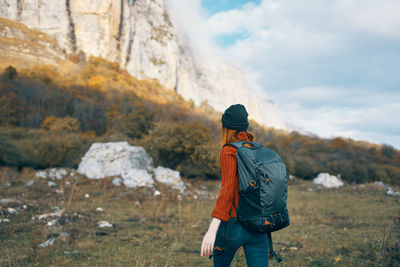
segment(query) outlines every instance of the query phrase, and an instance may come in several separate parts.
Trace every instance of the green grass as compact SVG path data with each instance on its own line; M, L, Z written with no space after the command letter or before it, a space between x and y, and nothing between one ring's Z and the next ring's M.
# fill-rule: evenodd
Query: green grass
M10 223L0 223L0 266L212 266L208 258L199 256L202 238L208 227L211 213L215 205L215 200L205 199L183 198L180 202L174 193L163 190L161 197L153 197L151 190L132 191L124 187L114 187L111 183L111 179L99 180L89 180L83 177L77 181L70 177L57 182L57 188L48 187L47 180L35 178L33 170L25 169L21 172L8 168L0 168L0 198L13 198L24 202L29 207L16 215L0 216L9 219ZM373 185L362 187L356 185L334 190L319 189L307 181L297 181L290 184L288 203L292 226L273 234L276 250L284 260L280 266L386 266L382 242L390 242L394 216L399 214L399 199L387 196L377 187ZM52 206L58 206L66 211L68 221L62 223L59 230L71 234L67 240L57 240L54 245L44 248L38 246L51 235L51 228L36 220L32 222L32 217L49 212ZM217 197L219 188L218 181L190 180L193 188L210 191ZM239 250L231 266L245 266L243 250ZM115 224L115 228L98 228L96 223L102 220ZM5 205L16 208L22 206L21 202ZM28 188L24 183L33 179L35 184ZM64 194L57 194L54 190L63 188ZM102 207L105 211L101 213L95 211L97 207ZM279 266L272 259L269 266ZM12 187L6 187L7 182L12 182ZM83 196L87 193L91 196L87 199ZM70 181L72 185L66 185L65 181Z

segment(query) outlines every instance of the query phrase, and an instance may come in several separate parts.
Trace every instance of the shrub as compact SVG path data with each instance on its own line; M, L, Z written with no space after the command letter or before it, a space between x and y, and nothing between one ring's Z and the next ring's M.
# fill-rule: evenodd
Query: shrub
M13 80L18 74L17 70L12 66L8 66L6 69L5 67L4 74L8 79Z
M200 123L194 122L185 124L180 122L174 123L158 123L145 139L144 141L144 145L146 149L151 155L155 161L155 163L160 165L175 169L185 160L186 160L195 153L196 149L210 140L209 129Z
M220 177L219 154L219 146L211 142L207 142L196 147L195 151L189 157L185 158L181 164L179 164L178 169L185 176L190 178L193 177L202 177L211 178L211 179Z
M294 160L294 175L297 177L305 179L311 179L315 177L317 173L314 169L313 165L313 161L311 158L305 157L299 157Z
M154 114L142 104L138 104L130 107L130 111L124 114L119 115L115 120L113 128L116 131L120 132L124 135L130 138L140 138L144 135L148 134L148 131L152 128L154 121L153 123ZM110 120L113 118L107 118Z
M42 124L42 128L53 131L58 131L70 133L77 132L79 132L79 126L78 121L74 118L68 116L64 118L50 117L46 117L46 118Z
M2 144L0 152L0 164L19 167L28 166L36 168L59 167L77 167L81 158L92 143L92 139L88 137L84 137L79 134L60 131L59 132L49 131L41 129L35 130L34 129L28 130L21 128L0 128L0 140Z

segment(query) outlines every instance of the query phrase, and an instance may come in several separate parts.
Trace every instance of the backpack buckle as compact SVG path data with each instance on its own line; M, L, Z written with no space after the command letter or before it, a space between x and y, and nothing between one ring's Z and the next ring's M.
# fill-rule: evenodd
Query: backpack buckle
M255 180L251 180L253 181L250 181L250 184L253 188L256 184L256 181Z

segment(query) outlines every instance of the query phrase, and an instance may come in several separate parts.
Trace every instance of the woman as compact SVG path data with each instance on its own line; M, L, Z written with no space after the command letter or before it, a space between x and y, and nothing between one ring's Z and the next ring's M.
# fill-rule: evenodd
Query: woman
M261 267L268 266L268 234L251 232L241 226L235 219L237 215L235 209L238 205L239 201L236 150L233 146L223 146L227 143L231 143L243 140L246 141L254 141L255 137L253 133L246 131L249 125L247 117L248 113L243 105L237 104L229 107L224 113L222 117L222 138L221 143L223 147L220 153L221 177L221 190L214 211L211 213L213 218L211 222L208 230L203 239L201 250L201 256L213 255L213 262L215 267L226 266L230 266L237 249L243 246L246 258L247 265L250 267Z

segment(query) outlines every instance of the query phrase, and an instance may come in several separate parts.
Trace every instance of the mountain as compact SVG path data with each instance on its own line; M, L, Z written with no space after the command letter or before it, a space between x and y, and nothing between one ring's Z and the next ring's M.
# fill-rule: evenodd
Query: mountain
M20 0L0 0L0 17L8 19L15 23L13 28L10 21L0 20L4 24L10 24L6 27L0 27L0 41L7 51L13 51L14 56L25 57L36 57L38 61L48 64L56 64L58 60L74 54L82 53L106 59L117 63L131 74L141 79L155 78L168 89L176 91L188 100L192 99L195 104L207 103L217 110L222 111L231 104L241 103L246 106L252 118L265 126L286 129L285 124L281 118L275 104L270 100L257 94L248 86L244 74L237 68L231 64L220 60L215 60L210 64L205 65L196 61L189 43L178 34L176 26L171 22L166 0L122 0L118 1L106 0L76 0L54 1ZM46 39L38 43L43 46L37 54L28 43L28 48L23 47L27 41L34 43L34 35L24 34L29 30L21 24L25 25L38 35ZM11 41L18 40L19 46L14 46ZM9 32L15 33L10 36ZM6 46L7 42L12 44Z

